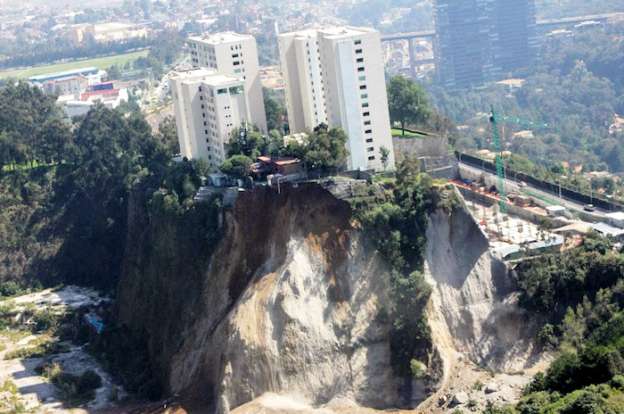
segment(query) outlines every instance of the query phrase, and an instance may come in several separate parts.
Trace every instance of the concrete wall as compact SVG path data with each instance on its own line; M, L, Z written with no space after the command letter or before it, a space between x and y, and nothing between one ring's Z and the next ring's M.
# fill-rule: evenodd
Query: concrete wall
M444 137L426 137L410 138L394 137L393 142L396 162L398 163L402 161L407 155L415 157L440 157L449 155L448 143L448 139Z

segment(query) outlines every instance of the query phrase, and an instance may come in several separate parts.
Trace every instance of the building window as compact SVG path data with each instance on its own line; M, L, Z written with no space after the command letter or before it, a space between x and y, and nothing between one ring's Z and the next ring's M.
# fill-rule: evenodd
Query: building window
M364 102L363 104L362 102L362 108L367 108L369 107L369 103L368 102Z
M368 129L366 130L365 131L366 134L371 134L372 133L372 129Z
M366 99L368 98L368 94L361 94L361 99Z
M370 156L369 155L368 160L371 161L375 160L375 156Z
M367 88L367 86L365 85L360 85L359 89L362 90L366 90Z
M355 40L354 43L355 45L359 45L363 42L359 39L357 40Z
M363 116L368 117L366 116L370 116L370 112L366 111L368 112L364 112L363 115Z
M229 93L233 95L243 94L243 87L241 86L236 86L234 87L230 87L229 89Z
M371 125L371 121L369 120L367 121L366 122L365 120L364 125L367 126Z
M369 138L367 139L366 140L367 143L372 143L373 141L373 139L371 138Z
M367 150L369 152L373 152L374 151L374 147L368 147Z
M357 71L360 72L364 72L365 68L363 67L358 67Z
M361 49L356 49L355 52L356 54L360 54L362 53L362 49L360 48Z

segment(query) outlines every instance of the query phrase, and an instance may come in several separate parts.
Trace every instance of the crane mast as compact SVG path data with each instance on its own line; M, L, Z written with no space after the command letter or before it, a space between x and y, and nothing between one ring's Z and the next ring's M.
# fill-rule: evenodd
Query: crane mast
M498 180L499 204L500 210L502 213L506 212L506 206L505 202L506 198L505 185L505 179L504 164L502 156L502 148L500 136L498 128L498 121L493 106L491 109L490 121L492 125L494 146L496 156L495 159L497 176Z

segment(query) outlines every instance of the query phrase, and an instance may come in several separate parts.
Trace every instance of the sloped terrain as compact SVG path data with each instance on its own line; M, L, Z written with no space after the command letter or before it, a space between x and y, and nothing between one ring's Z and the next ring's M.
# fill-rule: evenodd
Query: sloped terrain
M456 393L464 393L472 399L481 401L506 402L517 400L522 388L530 379L533 372L544 365L544 357L534 342L535 334L540 322L517 305L517 294L513 279L508 268L491 254L488 247L488 241L474 220L464 208L456 208L450 214L440 210L431 215L427 236L428 240L426 270L427 280L433 287L428 317L432 331L433 341L441 355L444 367L444 375L439 391L422 406L430 410L437 409L444 411ZM485 396L483 389L487 383L493 386Z
M132 212L130 222L140 226L128 244L137 248L128 255L119 292L119 318L136 332L145 332L151 359L166 389L183 397L203 404L218 412L228 412L266 393L292 396L302 403L321 405L336 399L346 399L359 405L382 408L397 406L399 385L390 368L389 321L382 311L387 302L389 274L378 256L363 240L359 231L352 229L350 207L317 185L283 190L279 195L270 189L259 189L241 194L232 210L226 211L222 220L222 236L212 249L202 250L182 240L189 234L182 234L170 223L154 223Z

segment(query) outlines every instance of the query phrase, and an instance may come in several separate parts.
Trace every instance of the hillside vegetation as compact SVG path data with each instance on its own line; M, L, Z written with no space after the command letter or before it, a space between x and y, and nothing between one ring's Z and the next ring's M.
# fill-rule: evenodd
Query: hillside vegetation
M527 388L521 401L516 407L492 408L491 413L548 414L593 414L597 413L614 414L624 412L624 277L624 254L612 250L612 246L607 240L591 239L580 248L561 254L544 256L521 264L517 270L518 284L521 290L520 304L531 313L543 315L550 320L539 333L538 339L544 348L554 352L558 356L546 372L538 374Z
M457 123L468 126L456 143L459 148L466 149L484 148L493 149L492 137L487 114L493 105L500 117L502 137L507 149L548 167L561 167L561 161L576 162L584 165L586 171L597 170L624 171L624 151L621 145L622 131L609 129L615 121L615 114L624 114L624 101L621 96L624 89L624 79L621 68L624 62L624 25L615 25L608 28L576 33L572 36L548 37L541 48L540 58L532 71L515 73L509 75L526 80L522 87L512 89L502 84L491 84L479 90L450 93L431 86L432 97L437 108ZM531 130L536 138L514 138L512 134L522 130ZM503 116L509 116L510 120L504 120Z
M3 236L0 242L0 282L12 281L25 284L37 281L47 284L66 282L85 284L114 289L120 270L126 238L128 201L131 190L141 183L149 196L161 187L170 189L171 193L165 199L173 207L193 196L199 184L200 165L191 163L171 164L170 156L139 113L127 115L98 106L78 123L70 126L66 123L52 98L25 84L6 87L0 90L0 177L0 226Z

